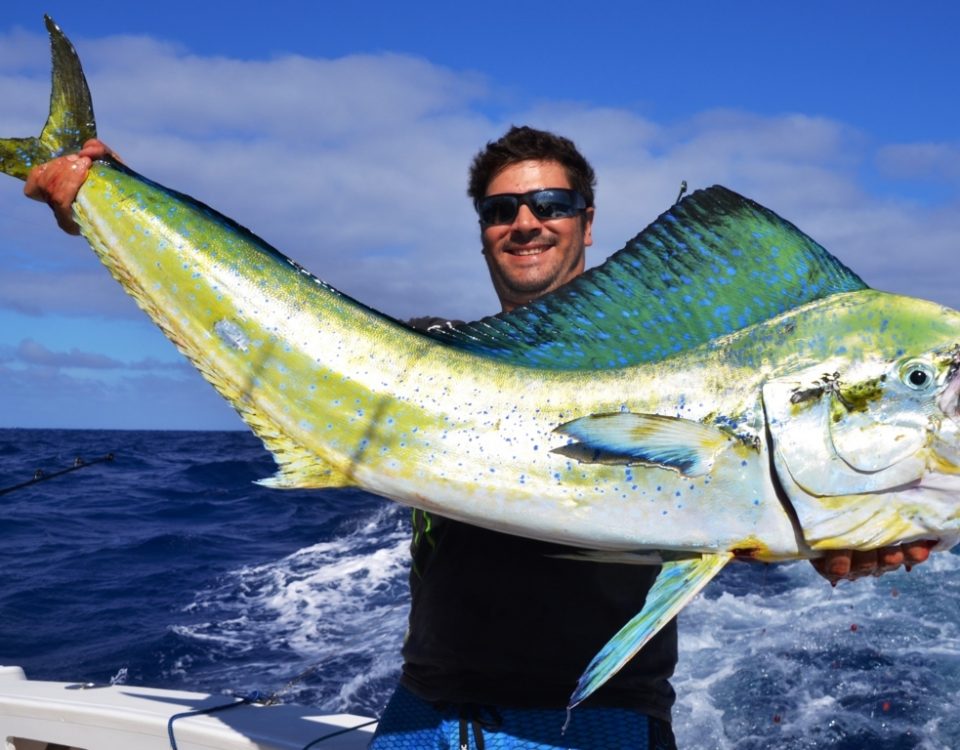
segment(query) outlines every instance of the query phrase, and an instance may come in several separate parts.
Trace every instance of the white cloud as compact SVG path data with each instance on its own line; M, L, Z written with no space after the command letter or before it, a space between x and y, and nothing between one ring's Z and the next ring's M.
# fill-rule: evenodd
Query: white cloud
M0 72L6 71L22 73L42 74L48 71L49 49L46 37L27 32L21 29L15 29L1 36L3 42L0 46Z
M23 364L58 369L109 370L150 371L174 371L187 372L191 370L188 364L182 361L161 361L151 357L135 361L124 361L95 352L87 352L74 347L67 351L54 351L31 338L22 339L16 349L14 358Z
M104 275L97 262L90 262L88 268L81 270L60 269L56 270L6 269L0 279L0 302L5 308L32 315L68 314L98 315L108 317L133 317L140 314L112 279Z
M148 38L120 37L96 42L92 54L82 54L100 118L115 127L172 133L219 140L226 136L246 138L281 137L286 147L316 148L409 127L445 113L462 111L487 92L483 80L475 74L455 72L412 56L389 53L349 56L337 59L312 59L299 56L284 56L262 62L194 56Z
M39 367L24 369L0 364L0 383L3 389L0 417L4 426L85 428L234 429L242 427L242 422L232 410L199 376L186 378L166 377L151 374L130 376L108 381L72 375L57 368Z
M878 167L882 173L895 179L944 180L956 184L960 179L960 144L952 143L907 143L903 144L890 144L878 149L877 160Z

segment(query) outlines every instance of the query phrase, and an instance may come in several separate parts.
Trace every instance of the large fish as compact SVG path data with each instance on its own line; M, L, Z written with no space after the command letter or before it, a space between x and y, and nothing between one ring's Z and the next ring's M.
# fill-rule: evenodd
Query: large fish
M590 664L570 701L574 706L604 682L735 555L770 561L816 557L831 549L870 549L926 538L946 550L960 537L960 436L958 429L960 313L935 304L874 291L812 240L770 211L719 186L694 193L669 210L604 264L556 292L518 310L428 337L337 293L242 227L186 196L161 187L114 161L95 162L74 206L82 233L112 274L263 440L280 467L270 486L303 488L354 485L405 504L496 530L571 545L571 555L663 564L644 608ZM87 87L75 51L49 18L54 65L50 116L40 137L0 141L0 170L24 179L32 165L77 148L96 131Z

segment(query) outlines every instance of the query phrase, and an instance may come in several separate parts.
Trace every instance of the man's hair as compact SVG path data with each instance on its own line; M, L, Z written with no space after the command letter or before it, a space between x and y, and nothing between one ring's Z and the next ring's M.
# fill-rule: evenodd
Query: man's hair
M511 126L507 133L498 140L489 142L474 158L469 171L468 194L475 204L485 196L488 185L503 169L515 163L528 160L557 162L564 167L571 187L583 196L588 207L594 206L594 188L597 180L593 169L571 140L552 133L524 126Z

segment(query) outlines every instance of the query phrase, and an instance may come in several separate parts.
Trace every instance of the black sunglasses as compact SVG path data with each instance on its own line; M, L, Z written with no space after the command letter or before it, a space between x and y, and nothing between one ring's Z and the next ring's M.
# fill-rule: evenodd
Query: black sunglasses
M511 223L517 216L520 205L526 205L539 220L546 220L573 217L587 208L585 199L575 190L563 188L546 188L521 194L515 193L506 193L487 196L476 202L476 208L481 226L487 226Z

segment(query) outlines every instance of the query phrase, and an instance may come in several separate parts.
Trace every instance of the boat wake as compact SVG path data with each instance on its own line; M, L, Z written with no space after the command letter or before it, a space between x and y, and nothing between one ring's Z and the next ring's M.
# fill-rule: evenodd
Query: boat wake
M404 511L388 505L361 520L341 538L319 542L273 562L241 568L222 577L215 585L200 592L184 611L197 622L172 626L175 635L201 645L203 665L194 655L187 656L170 670L199 682L236 685L240 682L269 693L280 691L284 700L314 705L324 710L378 713L398 676L400 647L406 626L409 528Z

